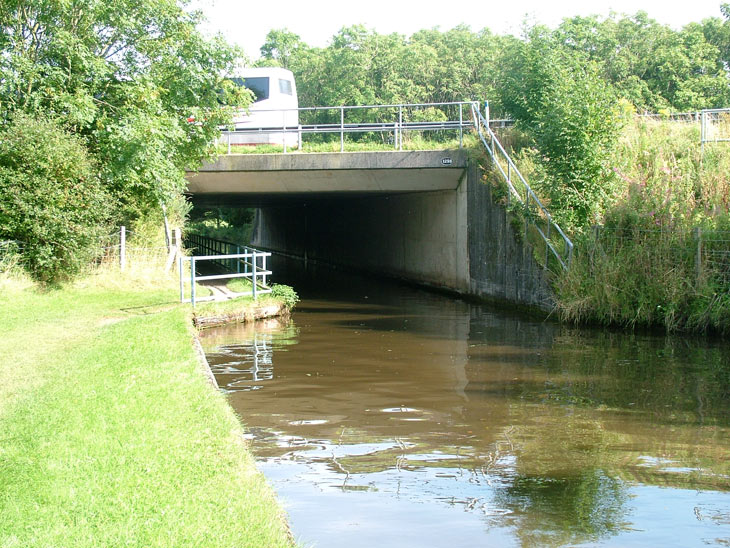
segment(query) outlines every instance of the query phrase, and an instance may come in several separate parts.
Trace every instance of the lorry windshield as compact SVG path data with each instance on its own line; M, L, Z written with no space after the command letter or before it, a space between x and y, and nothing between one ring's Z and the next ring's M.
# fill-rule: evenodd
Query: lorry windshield
M254 96L254 102L258 102L269 98L269 77L250 77L248 78L233 78L232 80L237 84L245 87L253 92Z

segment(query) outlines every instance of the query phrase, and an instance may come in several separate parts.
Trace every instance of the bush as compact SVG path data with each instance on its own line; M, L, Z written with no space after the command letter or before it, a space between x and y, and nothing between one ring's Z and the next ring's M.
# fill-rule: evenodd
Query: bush
M0 239L15 240L23 242L23 262L32 277L44 283L55 283L73 276L97 254L102 236L108 233L111 204L98 179L96 166L80 140L49 119L18 114L0 130Z
M286 285L280 284L274 284L272 287L272 291L271 296L283 299L286 305L289 309L293 308L296 304L300 300L298 295L292 287Z
M560 47L546 29L537 26L530 31L528 41L512 43L506 51L503 65L505 82L501 89L501 100L505 107L531 137L538 153L535 157L537 172L534 187L547 201L552 214L564 229L580 231L596 221L610 195L612 179L607 168L609 155L621 127L618 102L612 88L601 79L597 65Z

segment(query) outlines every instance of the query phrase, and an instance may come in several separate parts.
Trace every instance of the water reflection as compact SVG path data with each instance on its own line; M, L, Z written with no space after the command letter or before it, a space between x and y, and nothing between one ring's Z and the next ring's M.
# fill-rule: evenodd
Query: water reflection
M289 344L296 344L297 331L294 326L275 318L266 320L253 324L240 324L231 326L225 330L209 330L203 332L201 338L211 350L206 352L208 361L220 387L225 392L258 390L263 387L263 382L273 379L273 348L274 342L280 348Z
M204 333L203 342L219 382L246 423L261 467L286 502L295 534L317 546L395 546L556 545L650 545L681 546L730 544L730 390L729 351L724 343L563 329L553 324L529 320L423 292L401 288L349 286L346 294L304 300L290 323L219 329Z

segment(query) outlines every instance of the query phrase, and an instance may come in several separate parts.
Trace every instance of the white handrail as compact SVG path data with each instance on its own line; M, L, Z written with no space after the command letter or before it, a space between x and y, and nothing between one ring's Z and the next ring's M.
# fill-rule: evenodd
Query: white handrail
M545 269L548 265L549 253L553 255L564 269L568 269L572 260L573 248L573 243L554 220L505 150L490 127L488 122L477 107L473 106L473 115L477 123L477 130L480 140L492 159L493 163L507 184L509 193L515 196L517 200L529 210L531 199L542 214L547 224L546 234L536 223L532 223L546 245ZM564 242L566 251L564 257L560 254L550 240L550 233L553 228ZM514 173L525 188L525 195L524 199L515 187L513 183L512 173ZM501 166L500 159L507 164L507 171ZM524 221L530 223L529 215Z

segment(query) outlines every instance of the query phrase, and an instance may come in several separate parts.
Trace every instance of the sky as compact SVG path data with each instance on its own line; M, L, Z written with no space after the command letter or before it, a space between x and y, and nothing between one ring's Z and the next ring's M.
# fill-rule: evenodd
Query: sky
M523 20L555 27L566 17L596 14L606 16L612 11L621 14L634 14L640 10L646 11L651 18L677 29L690 22L699 21L708 17L721 17L720 5L730 0L608 0L604 1L574 0L547 1L543 0L503 0L499 2L484 0L431 1L369 0L354 3L343 0L252 0L192 0L192 7L202 10L208 20L202 30L207 34L220 33L231 43L241 46L251 60L255 60L269 30L285 28L297 34L310 46L325 47L342 26L361 24L382 34L395 32L409 36L419 30L439 27L443 32L463 23L475 31L486 27L496 34L520 34Z

